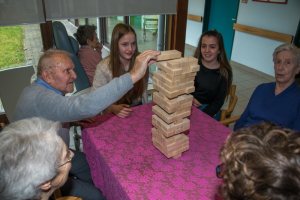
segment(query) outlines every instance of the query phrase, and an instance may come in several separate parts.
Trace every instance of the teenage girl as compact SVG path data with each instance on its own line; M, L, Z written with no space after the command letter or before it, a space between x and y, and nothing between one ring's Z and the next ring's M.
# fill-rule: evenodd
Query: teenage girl
M200 68L195 78L195 92L191 94L194 96L193 105L212 117L219 121L221 116L221 108L224 102L230 91L231 86L232 82L232 70L227 58L224 46L223 39L221 34L215 30L211 30L203 33L200 38L198 46L195 52L194 57L198 59L198 61Z
M124 24L120 23L115 26L112 33L111 42L110 56L107 57L97 65L97 67L93 83L93 89L98 88L106 84L116 77L119 77L125 73L129 72L132 68L134 64L136 58L138 54L138 49L136 39L136 34L134 30L131 26ZM131 107L147 103L147 88L149 73L148 69L144 77L136 83L135 83L133 88L128 92L118 101L114 104L108 107L105 111L111 112L122 118L128 117L132 111Z

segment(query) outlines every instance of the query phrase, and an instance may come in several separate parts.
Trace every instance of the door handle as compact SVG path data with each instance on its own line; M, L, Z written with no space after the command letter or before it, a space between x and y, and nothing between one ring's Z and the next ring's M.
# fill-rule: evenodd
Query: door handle
M231 19L236 21L236 19L233 18Z

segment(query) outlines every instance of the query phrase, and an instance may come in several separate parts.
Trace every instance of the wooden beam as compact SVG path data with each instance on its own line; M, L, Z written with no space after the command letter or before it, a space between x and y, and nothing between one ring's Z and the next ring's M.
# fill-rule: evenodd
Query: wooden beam
M177 14L172 16L172 42L171 49L175 49L183 53L181 54L184 55L185 45L186 26L187 20L187 14L188 4L188 0L177 0Z
M291 43L293 39L293 36L291 35L284 34L276 32L266 30L258 28L248 26L240 24L238 24L234 23L233 29L235 30L244 32L268 38L284 42L289 43Z
M40 24L40 28L42 40L43 46L43 51L45 51L51 48L53 48L53 44L52 29L52 21L46 21L46 12L44 0L42 2L43 6L44 16L46 23L44 23Z
M166 41L166 46L165 50L171 50L172 46L172 22L173 16L171 15L166 15L166 39L165 43Z
M188 14L187 17L188 20L194 20L192 21L202 22L202 16L200 16Z
M43 50L45 51L51 48L53 48L53 44L52 29L52 21L47 21L46 23L40 24L41 36L42 36Z
M9 123L9 121L5 113L0 113L0 123L10 124Z

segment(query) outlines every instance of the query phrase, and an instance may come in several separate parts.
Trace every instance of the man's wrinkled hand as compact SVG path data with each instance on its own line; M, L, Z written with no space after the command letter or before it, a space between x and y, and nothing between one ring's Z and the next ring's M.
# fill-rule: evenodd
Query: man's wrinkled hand
M140 80L145 74L148 69L148 65L149 66L155 62L156 62L156 57L162 53L159 51L151 50L147 50L145 51L144 51L136 57L133 68L132 69L130 72L131 78L132 78L132 82L133 84Z

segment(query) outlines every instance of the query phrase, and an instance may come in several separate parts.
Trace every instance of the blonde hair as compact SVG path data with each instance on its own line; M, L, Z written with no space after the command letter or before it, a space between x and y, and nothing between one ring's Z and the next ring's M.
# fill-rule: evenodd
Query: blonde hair
M233 132L228 137L225 144L222 148L220 154L220 158L226 166L223 178L225 183L220 186L220 192L225 199L232 200L239 199L264 200L277 199L275 200L294 199L299 199L300 193L300 133L289 129L280 127L270 122L267 122L262 124L253 126Z

